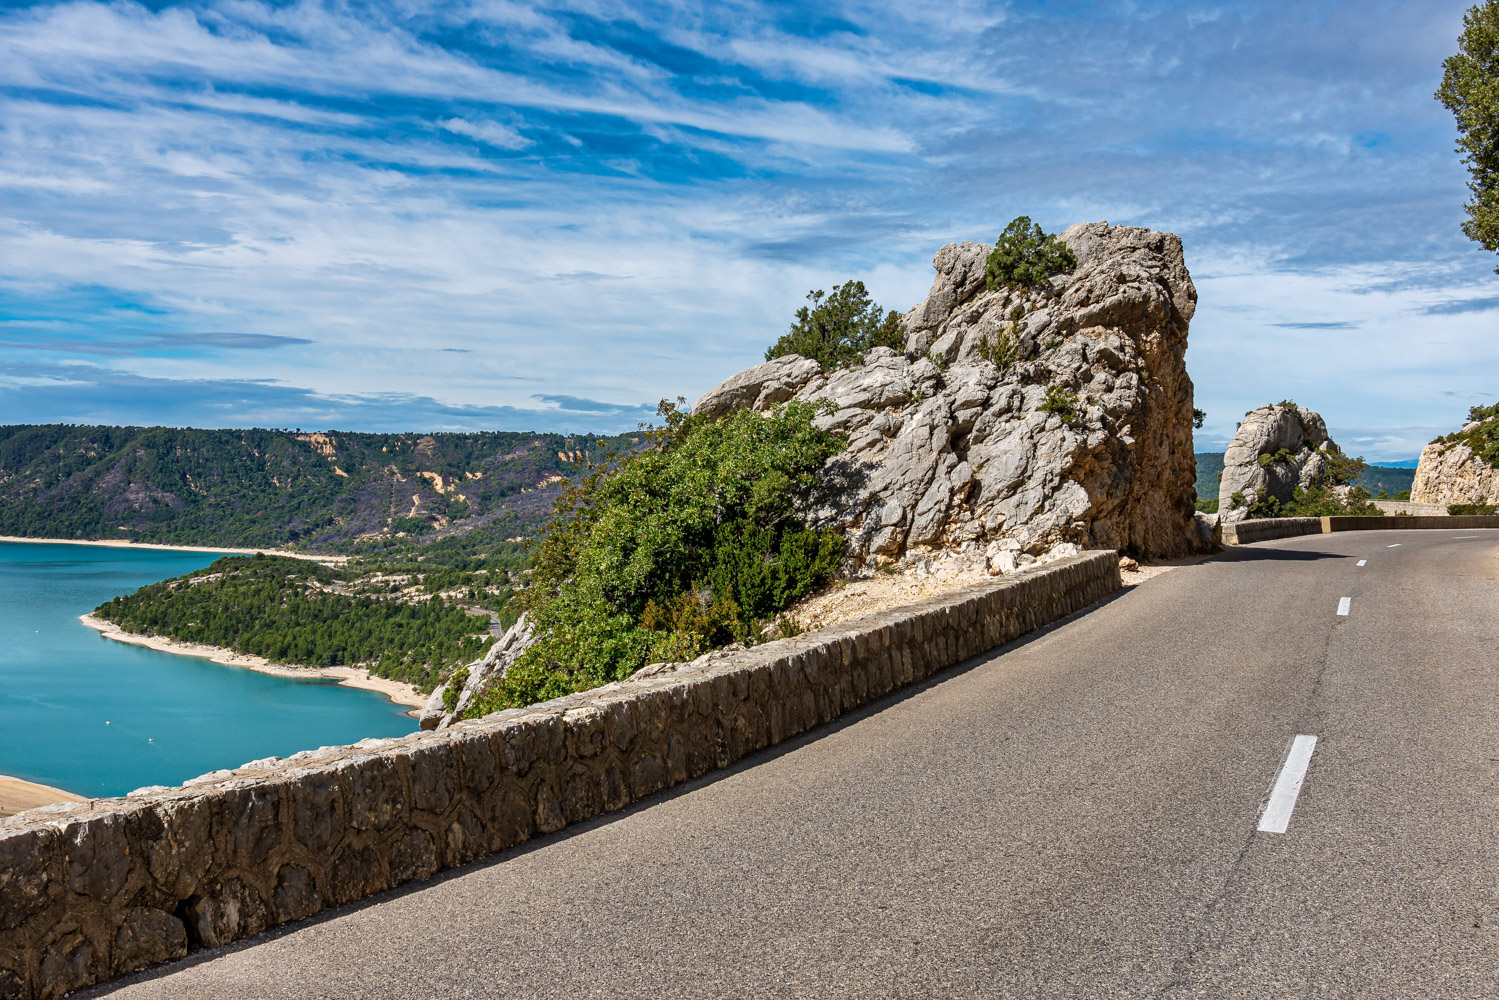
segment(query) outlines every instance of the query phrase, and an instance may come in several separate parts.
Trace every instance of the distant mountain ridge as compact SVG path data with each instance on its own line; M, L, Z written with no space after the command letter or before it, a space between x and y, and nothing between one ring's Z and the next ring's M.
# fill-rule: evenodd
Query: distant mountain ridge
M630 447L636 437L503 432L378 434L334 431L231 430L55 425L0 426L0 534L34 537L124 539L155 543L264 547L294 545L314 549L349 549L356 540L378 541L398 536L443 535L512 519L520 532L545 521L556 495L550 487L572 473L579 460L598 460L608 451Z

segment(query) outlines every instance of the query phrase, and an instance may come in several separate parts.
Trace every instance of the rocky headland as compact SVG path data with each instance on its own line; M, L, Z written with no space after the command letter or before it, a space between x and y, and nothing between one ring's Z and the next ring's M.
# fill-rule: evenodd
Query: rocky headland
M1341 451L1328 435L1325 420L1316 412L1287 401L1261 407L1246 414L1225 454L1219 494L1219 515L1227 524L1249 518L1254 505L1270 498L1284 504L1292 501L1297 489L1311 489L1324 481L1329 471L1332 456L1341 456Z
M133 633L90 613L79 616L80 623L97 631L107 639L170 653L206 659L223 666L235 667L273 675L301 679L323 679L335 681L338 685L380 693L395 704L419 708L426 702L426 697L412 684L374 675L366 668L354 666L319 667L276 663L262 657L212 645L179 641L162 636Z
M1411 493L1411 502L1447 504L1499 504L1499 470L1489 456L1494 453L1493 442L1499 435L1499 416L1489 412L1499 407L1489 407L1471 414L1481 419L1471 419L1456 433L1432 442L1425 447L1420 456Z
M1072 226L1060 235L1078 264L1039 287L988 286L985 270L992 246L972 242L945 245L934 256L936 276L927 297L903 316L904 348L875 347L850 367L828 371L814 358L787 354L734 375L698 399L693 414L714 417L744 408L765 411L793 399L823 404L817 424L846 438L848 446L825 466L825 487L805 515L810 526L837 530L847 539L847 575L858 579L880 572L918 577L920 593L1013 571L1093 547L1167 560L1210 549L1214 522L1195 512L1192 387L1183 362L1197 297L1177 236L1145 229L1095 223ZM523 620L481 660L471 664L456 699L440 686L421 713L424 728L446 726L527 647L532 635ZM838 620L837 603L823 598L812 616L820 625ZM868 600L846 603L867 612ZM888 587L891 596L913 588Z

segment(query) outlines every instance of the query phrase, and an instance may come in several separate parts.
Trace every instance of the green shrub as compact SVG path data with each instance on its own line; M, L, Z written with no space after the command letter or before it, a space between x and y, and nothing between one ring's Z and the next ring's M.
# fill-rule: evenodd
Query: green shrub
M983 334L975 348L980 358L991 363L1002 372L1008 370L1018 358L1018 345L1013 335L1006 330L992 336L987 333Z
M539 638L470 711L475 716L620 680L652 661L684 661L727 642L754 642L763 624L833 575L842 561L844 542L839 533L807 529L796 514L798 503L823 484L825 460L842 449L842 441L812 424L818 409L809 403L788 403L766 415L742 409L715 420L686 416L663 402L664 426L650 430L652 448L628 455L611 468L598 467L560 498L550 530L536 551L529 588L522 596Z
M1043 411L1057 414L1067 424L1075 423L1082 415L1081 401L1076 393L1058 386L1049 386L1044 399L1039 408Z
M1283 502L1268 494L1249 505L1249 517L1255 518L1361 515L1376 516L1384 513L1370 502L1371 494L1361 487L1355 487L1340 496L1336 488L1349 486L1363 475L1368 466L1362 458L1349 458L1333 448L1324 447L1320 452L1324 461L1323 471L1310 487L1297 487L1289 501ZM1258 463L1262 467L1292 459L1294 455L1284 448L1272 454L1259 456ZM1231 509L1246 505L1248 501L1236 492ZM1288 402L1282 405L1295 406Z
M1493 515L1499 512L1499 505L1483 503L1457 503L1459 504L1448 504L1447 511L1449 515Z
M470 675L469 666L459 667L447 680L442 699L445 711L451 714L456 708L457 702Z
M1468 431L1459 431L1437 440L1448 443L1462 443L1468 445L1478 457L1495 467L1499 467L1499 403L1488 406L1476 406L1470 409L1466 423L1477 423L1478 427Z
M1053 275L1069 272L1076 268L1077 260L1073 251L1054 235L1047 234L1027 216L1019 216L1003 230L988 258L985 272L987 288L992 289L1003 287L1027 288L1045 286Z
M893 311L885 312L871 300L862 281L850 281L835 287L830 295L821 290L809 291L807 298L811 305L800 307L790 328L765 354L766 361L789 354L796 354L817 360L825 372L861 363L864 353L875 347L884 346L899 350L904 347L904 332L898 314Z
M1196 502L1196 510L1206 513L1217 513L1219 510L1219 498L1199 498Z

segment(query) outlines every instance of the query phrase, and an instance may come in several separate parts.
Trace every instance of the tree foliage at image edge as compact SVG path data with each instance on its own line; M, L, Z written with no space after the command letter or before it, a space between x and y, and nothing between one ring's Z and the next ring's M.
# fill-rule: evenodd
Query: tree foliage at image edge
M1499 252L1499 0L1488 0L1466 12L1458 52L1444 61L1443 83L1435 96L1454 115L1459 133L1456 150L1469 170L1472 199L1464 206L1469 219L1462 224L1465 235L1488 250Z

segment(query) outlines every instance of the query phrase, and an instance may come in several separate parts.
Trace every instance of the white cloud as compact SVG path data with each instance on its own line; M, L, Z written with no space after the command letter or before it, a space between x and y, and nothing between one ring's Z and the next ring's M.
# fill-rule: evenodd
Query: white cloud
M512 128L500 123L489 121L474 122L459 118L451 118L439 123L445 130L473 138L492 146L517 150L532 144L530 140Z
M904 310L927 289L932 251L950 239L990 239L1014 214L1031 214L1052 228L1097 218L1180 231L1203 294L1189 361L1213 433L1231 433L1233 412L1288 395L1320 407L1334 425L1402 450L1463 408L1442 392L1487 390L1470 377L1496 361L1481 311L1426 315L1423 308L1492 295L1491 264L1456 232L1464 194L1445 116L1429 94L1462 13L1406 1L1371 20L1354 3L1317 0L1287 13L1225 7L1209 20L1186 2L1075 15L970 2L920 10L889 2L794 13L749 2L650 6L607 0L542 8L496 0L368 6L216 0L162 9L78 1L0 12L0 287L16 320L115 328L231 329L315 341L255 354L118 360L116 370L137 377L274 379L324 394L404 393L531 413L535 391L613 401L696 394L761 355L810 288L862 276L882 303ZM791 23L801 14L852 21L819 30ZM1354 323L1351 329L1291 330L1278 323Z

